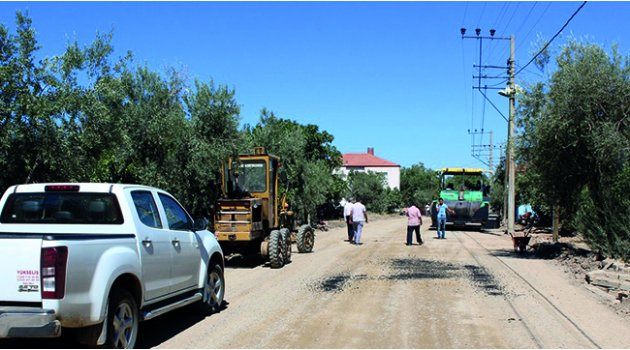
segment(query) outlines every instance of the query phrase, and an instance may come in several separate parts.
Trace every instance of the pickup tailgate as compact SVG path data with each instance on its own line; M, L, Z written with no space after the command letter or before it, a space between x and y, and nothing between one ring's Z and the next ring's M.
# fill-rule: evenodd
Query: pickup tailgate
M40 270L40 266L42 239L41 237L34 238L30 237L10 238L3 237L0 232L0 287L0 305L4 302L41 302Z

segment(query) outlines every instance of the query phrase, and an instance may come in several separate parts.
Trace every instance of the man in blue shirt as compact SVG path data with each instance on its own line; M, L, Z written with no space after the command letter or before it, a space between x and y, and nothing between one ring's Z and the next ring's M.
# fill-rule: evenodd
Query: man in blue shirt
M444 202L443 198L439 198L439 202L436 206L437 216L437 229L438 239L445 239L445 229L446 225L447 213L448 212L453 215L454 211L447 206Z

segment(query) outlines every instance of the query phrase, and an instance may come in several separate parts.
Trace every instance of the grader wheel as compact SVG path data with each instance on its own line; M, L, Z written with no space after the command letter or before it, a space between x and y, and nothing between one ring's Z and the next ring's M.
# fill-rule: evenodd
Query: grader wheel
M291 232L286 228L282 228L281 230L280 228L280 233L285 244L284 243L285 251L284 259L285 264L287 264L291 262L292 245Z
M308 224L306 225L302 225L298 230L296 238L298 250L301 253L307 253L312 252L314 244L315 237L313 228Z
M283 267L285 260L285 241L282 235L279 230L274 230L270 232L269 241L269 256L270 264L271 268L279 268Z

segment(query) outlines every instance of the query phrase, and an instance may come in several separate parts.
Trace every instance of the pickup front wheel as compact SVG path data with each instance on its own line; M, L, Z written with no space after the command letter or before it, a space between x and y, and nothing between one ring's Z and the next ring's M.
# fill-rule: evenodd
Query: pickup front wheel
M225 290L225 281L223 271L220 265L216 264L210 268L204 284L202 306L204 310L209 313L214 313L219 311L223 302Z
M105 347L110 348L117 348L121 349L134 347L137 339L139 315L137 304L131 294L127 291L123 289L114 289L111 293L108 301L107 336Z

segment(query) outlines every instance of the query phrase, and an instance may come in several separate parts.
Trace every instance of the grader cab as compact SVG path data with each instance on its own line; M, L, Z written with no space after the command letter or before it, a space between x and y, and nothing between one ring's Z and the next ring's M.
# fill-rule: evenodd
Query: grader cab
M279 198L278 189L278 176L280 165L280 159L273 155L267 154L264 148L256 147L253 154L241 154L235 159L229 158L222 172L222 196L215 207L215 232L225 254L239 253L244 255L258 253L269 260L271 267L278 268L291 261L292 243L296 242L299 253L311 252L314 244L314 232L311 226L307 224L295 229L295 216L284 198Z

